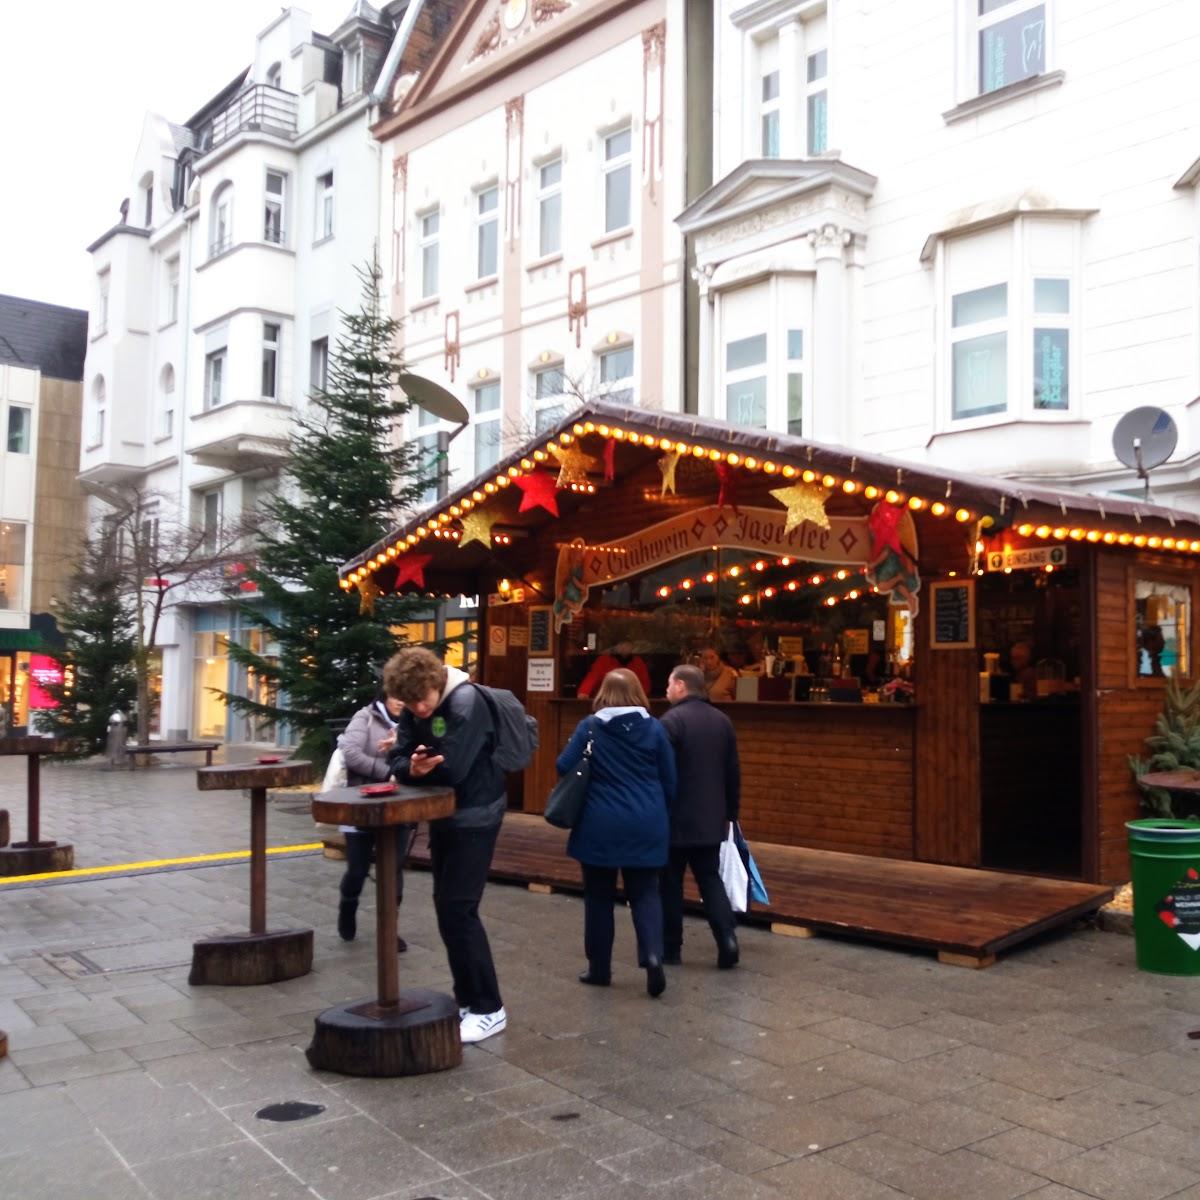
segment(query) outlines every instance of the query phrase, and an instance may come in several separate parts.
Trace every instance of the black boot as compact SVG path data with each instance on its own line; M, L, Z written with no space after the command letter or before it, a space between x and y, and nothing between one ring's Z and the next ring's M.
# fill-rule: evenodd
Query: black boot
M717 964L720 969L730 969L737 966L740 957L737 937L735 932L731 931L721 935L717 939L718 953Z
M646 962L647 992L653 998L659 997L666 988L666 978L661 959L650 955Z
M339 936L343 941L353 941L356 936L356 916L358 901L343 899L339 905L337 928Z

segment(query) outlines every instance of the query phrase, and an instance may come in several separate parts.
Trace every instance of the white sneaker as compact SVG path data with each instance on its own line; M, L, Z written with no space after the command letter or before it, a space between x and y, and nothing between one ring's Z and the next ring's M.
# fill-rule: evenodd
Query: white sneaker
M476 1014L469 1012L460 1020L460 1039L463 1044L476 1043L496 1034L503 1032L506 1027L507 1019L505 1008L489 1014Z
M460 1019L460 1023L470 1012L470 1007L462 1006L458 1010Z

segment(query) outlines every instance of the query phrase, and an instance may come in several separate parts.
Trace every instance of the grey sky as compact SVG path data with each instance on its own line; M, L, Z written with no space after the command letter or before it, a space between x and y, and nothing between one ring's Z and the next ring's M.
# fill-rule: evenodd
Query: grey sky
M62 0L53 3L0 0L0 148L6 184L0 191L0 292L88 309L92 271L85 247L118 220L120 200L130 192L129 177L146 110L181 123L252 61L254 36L285 7L275 0ZM311 12L315 31L329 34L352 7L352 0L312 0L294 5Z

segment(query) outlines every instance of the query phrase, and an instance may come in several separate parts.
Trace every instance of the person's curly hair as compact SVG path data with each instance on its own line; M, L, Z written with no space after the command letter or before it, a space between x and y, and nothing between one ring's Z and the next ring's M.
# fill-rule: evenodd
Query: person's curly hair
M447 669L441 659L425 648L413 647L399 651L384 665L382 682L385 693L407 704L414 704L425 700L431 692L436 691L440 697L447 680Z

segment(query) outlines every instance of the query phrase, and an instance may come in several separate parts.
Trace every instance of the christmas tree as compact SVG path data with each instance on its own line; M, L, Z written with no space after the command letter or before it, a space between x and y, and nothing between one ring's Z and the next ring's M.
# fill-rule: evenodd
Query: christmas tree
M398 323L384 314L378 260L360 270L362 302L359 312L342 314L343 327L330 358L326 383L313 393L307 414L297 419L281 488L266 502L255 560L244 575L256 585L262 600L241 602L242 617L265 632L264 654L231 643L229 655L265 683L268 701L223 692L227 705L261 723L290 726L300 733L299 755L323 763L333 747L327 722L347 718L376 695L381 666L404 642L395 628L429 608L429 602L391 594L368 597L339 588L337 566L382 537L404 511L417 505L429 481L422 476L418 449L397 438L399 423L411 406L396 387L403 365L394 344Z
M57 621L66 641L63 682L46 688L58 706L45 712L43 721L54 735L72 740L74 758L105 752L109 718L118 709L128 715L136 695L134 615L125 590L111 531L102 530L95 539L85 545L81 562L71 580L66 601L58 608Z
M1157 719L1154 734L1145 740L1152 753L1148 760L1129 755L1129 766L1138 780L1149 771L1159 772L1192 769L1200 769L1200 683L1190 687L1170 678L1165 689L1163 711ZM1185 802L1183 807L1172 799L1172 794L1160 788L1141 787L1142 805L1151 816L1177 819L1197 817L1195 801Z

